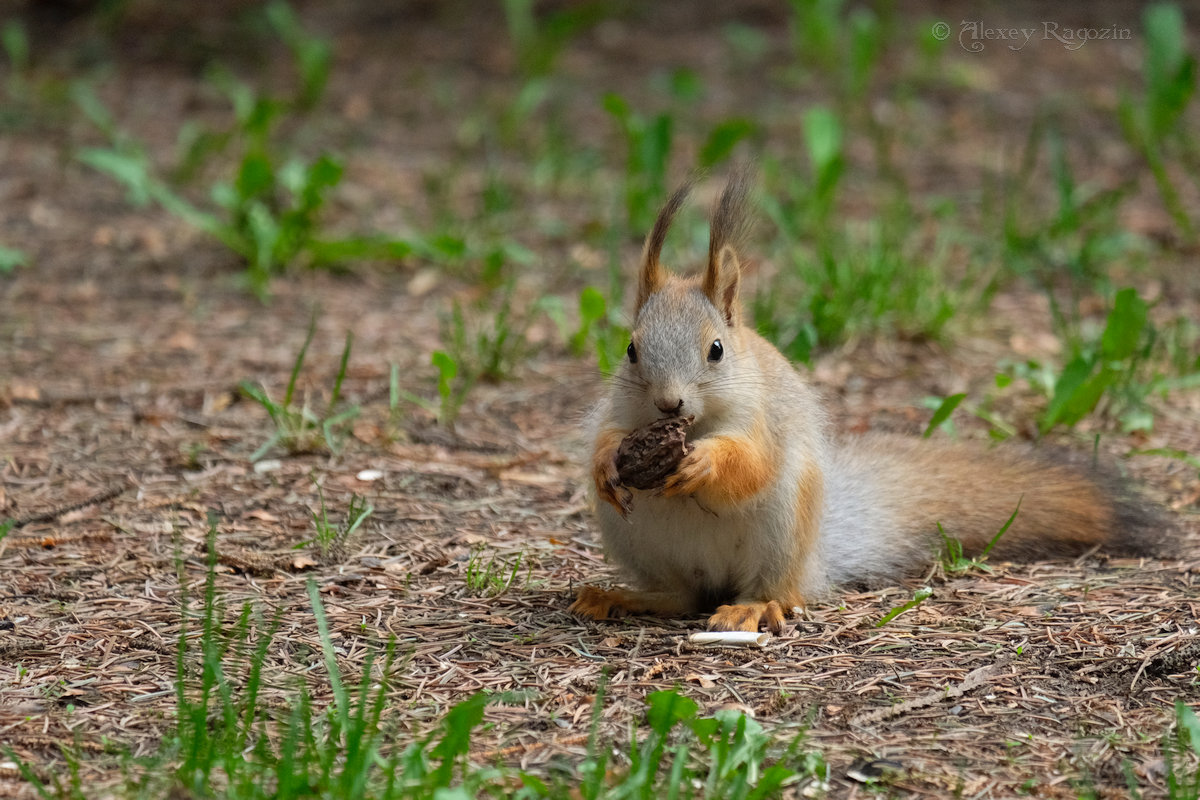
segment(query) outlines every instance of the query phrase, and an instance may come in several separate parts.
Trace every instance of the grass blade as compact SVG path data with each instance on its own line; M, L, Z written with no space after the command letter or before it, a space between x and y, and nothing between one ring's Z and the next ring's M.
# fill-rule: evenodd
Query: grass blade
M932 596L933 592L929 587L924 587L914 592L912 599L903 604L895 607L882 617L875 625L876 628L882 627L901 614L915 607Z
M1007 532L1018 515L1023 499L1023 495L1019 499L1016 507L1010 516L1004 524L992 538L975 559L980 560L984 559L1000 540L1003 535Z
M331 410L336 406L341 396L341 387L346 374L353 341L353 335L352 331L347 331L345 343L330 400L328 405Z
M292 369L286 391L283 403L283 407L289 407L292 402L295 386L306 355L307 350L314 337L316 328L316 312L314 309L304 342L297 356Z
M306 585L317 624L325 664L328 672L332 692L334 696L335 711L341 732L347 731L349 722L349 712L347 695L340 674L333 648L328 622L316 584L313 580L309 580Z
M947 397L936 410L923 434L923 438L930 438L934 431L951 416L953 412L966 397L966 393L959 393Z

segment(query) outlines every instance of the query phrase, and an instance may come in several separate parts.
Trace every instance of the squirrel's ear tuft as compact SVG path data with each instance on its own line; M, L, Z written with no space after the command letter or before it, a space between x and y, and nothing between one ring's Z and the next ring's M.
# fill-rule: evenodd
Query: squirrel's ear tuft
M745 166L734 170L727 184L713 209L711 219L708 261L703 284L704 293L725 318L729 325L736 324L739 312L737 297L740 274L740 265L734 247L746 234L748 216L746 212L753 178L750 168Z
M666 272L658 258L651 258L647 253L643 258L639 276L636 310L640 310L652 294L661 289L666 280Z
M712 304L721 314L728 325L733 326L739 324L740 310L738 295L741 267L736 253L731 246L726 245L710 260L704 276L703 285L703 292Z
M668 230L676 215L687 199L692 189L693 181L688 181L677 189L671 196L660 212L653 228L645 242L638 286L637 309L641 308L651 295L662 287L666 281L666 273L660 259L662 250Z

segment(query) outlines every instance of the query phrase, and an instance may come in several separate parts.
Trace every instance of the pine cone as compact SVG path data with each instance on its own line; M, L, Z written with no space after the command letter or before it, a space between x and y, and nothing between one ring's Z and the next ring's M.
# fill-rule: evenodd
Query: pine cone
M673 417L658 420L647 426L632 432L623 439L617 451L616 464L621 483L632 488L645 490L661 488L669 475L673 473L681 461L693 449L686 441L687 434L694 421L694 417Z

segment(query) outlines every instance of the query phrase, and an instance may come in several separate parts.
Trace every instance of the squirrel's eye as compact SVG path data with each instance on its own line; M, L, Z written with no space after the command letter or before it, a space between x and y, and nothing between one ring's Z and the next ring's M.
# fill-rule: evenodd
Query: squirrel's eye
M630 363L637 363L637 352L634 343L631 341L627 348L627 355Z
M721 360L723 356L723 346L720 340L718 339L711 344L708 356L708 361L713 362L717 362Z

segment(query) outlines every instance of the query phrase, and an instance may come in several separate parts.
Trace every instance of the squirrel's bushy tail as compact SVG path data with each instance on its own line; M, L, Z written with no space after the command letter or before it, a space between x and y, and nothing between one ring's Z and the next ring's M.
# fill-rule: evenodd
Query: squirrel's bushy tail
M1168 526L1164 516L1130 490L1117 476L1061 456L1003 447L984 451L956 443L935 442L889 435L873 435L849 439L836 450L826 474L826 516L821 534L830 583L869 583L916 571L931 563L943 542L940 531L962 543L965 555L979 554L1017 510L1016 518L988 555L994 560L1029 559L1077 555L1097 546L1110 554L1147 554L1161 549Z

